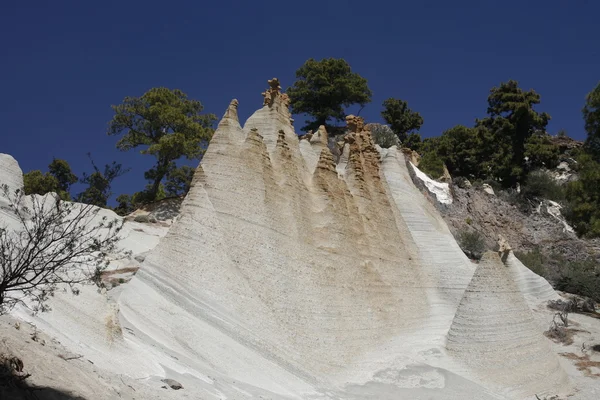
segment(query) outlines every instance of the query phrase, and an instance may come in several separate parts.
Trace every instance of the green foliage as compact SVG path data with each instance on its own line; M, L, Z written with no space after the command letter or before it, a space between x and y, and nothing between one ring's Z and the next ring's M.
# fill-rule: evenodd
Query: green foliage
M118 215L123 216L128 215L136 209L132 201L132 196L127 194L120 194L116 199L118 205L113 209Z
M203 148L210 139L214 131L212 126L217 118L212 114L201 114L203 107L199 101L188 99L186 94L179 90L172 90L160 87L151 89L140 97L126 97L121 105L111 106L115 112L113 119L109 122L108 135L115 135L125 133L117 143L117 148L125 151L141 146L141 153L156 157L156 165L144 174L150 182L150 187L145 191L149 201L157 200L161 182L173 166L173 162L182 157L189 159L199 159L203 153Z
M553 143L550 136L544 132L539 131L535 133L526 140L525 145L525 151L524 155L528 158L528 168L539 168L544 167L550 169L554 168L559 164L560 151L559 147Z
M421 137L419 133L411 133L402 144L403 146L419 153L423 150L423 143L421 139Z
M106 208L108 200L112 194L111 190L112 181L117 178L128 172L128 169L124 169L121 164L115 162L106 165L103 171L98 168L93 161L90 154L88 152L94 171L94 172L88 175L85 172L80 182L89 186L75 198L77 201L82 203L94 205L100 207Z
M580 261L565 262L561 271L561 275L556 281L554 285L555 289L588 297L596 301L600 301L600 268L598 268L598 263L591 259Z
M23 175L24 185L24 191L26 195L36 194L43 195L47 193L54 192L58 192L58 188L59 184L58 180L52 175L48 173L43 173L39 170L33 170Z
M435 151L441 159L446 165L451 175L456 176L461 176L469 178L484 178L488 176L482 165L482 160L484 156L485 143L487 130L481 127L473 128L468 128L462 125L458 125L442 133L437 143Z
M458 243L463 251L470 257L476 259L480 259L486 249L485 240L479 232L472 230L462 230L458 232Z
M433 179L436 179L443 175L444 164L437 152L437 145L440 137L435 138L427 138L422 142L420 144L419 149L421 156L418 167L421 171L425 173Z
M518 87L518 82L511 80L491 89L488 99L488 117L477 121L476 126L486 128L490 135L490 140L486 141L486 148L483 167L487 167L492 175L506 187L510 187L522 180L526 172L525 163L525 145L528 139L536 132L544 132L550 117L547 113L539 113L533 109L533 106L540 103L540 95L533 90L525 91Z
M425 152L421 158L419 162L418 168L423 172L433 179L437 179L443 175L444 171L444 163L435 152Z
M582 111L586 129L588 136L585 143L585 147L588 152L593 155L596 161L600 161L600 82L586 97L586 103Z
M414 112L408 107L407 102L399 99L389 98L383 102L384 109L381 114L385 121L389 124L391 128L398 137L400 141L404 144L408 137L409 132L419 130L423 123L423 119L418 112Z
M590 237L596 237L600 236L600 163L594 160L593 156L584 152L578 158L579 170L578 168L579 179L566 185L566 197L569 203L568 212L564 215L579 235Z
M376 123L366 124L365 129L370 131L374 142L383 148L388 148L399 144L399 140L390 127L386 125Z
M152 193L152 185L150 184L146 185L145 189L142 191L134 193L131 199L132 204L136 207L146 204L161 200L167 197L164 185L161 183L156 194Z
M529 199L537 199L542 198L560 202L565 199L565 190L546 170L535 170L528 174L524 183L521 187L521 195Z
M596 301L600 301L600 270L598 264L594 259L589 257L582 260L567 260L563 255L554 253L548 254L544 254L538 246L529 252L515 252L516 256L524 265L537 274L551 281L555 289L575 294L592 298ZM553 271L552 264L559 267Z
M358 103L362 108L371 101L371 91L367 85L367 80L352 71L350 65L343 59L328 58L318 61L311 58L304 63L296 72L297 81L286 91L290 99L291 111L296 114L306 113L313 118L302 130L316 130L321 124L329 127L328 122L331 118L335 121L343 121L346 115L345 108Z
M77 175L73 174L70 166L67 161L60 159L54 158L48 167L49 169L49 173L57 179L58 183L58 189L66 193L68 193L71 185L78 181Z
M54 158L48 167L50 172L44 174L39 170L31 171L23 175L24 183L24 190L26 195L33 194L43 195L52 192L57 193L61 199L67 201L71 199L69 192L70 186L77 181L77 177L73 174L67 161Z
M541 276L547 276L545 265L547 261L545 256L542 253L539 247L535 247L532 251L528 252L514 252L515 256L528 268L535 273Z
M191 167L185 165L177 168L173 168L167 173L165 185L164 184L166 196L183 196L187 194L190 188L192 180L194 175L195 169Z

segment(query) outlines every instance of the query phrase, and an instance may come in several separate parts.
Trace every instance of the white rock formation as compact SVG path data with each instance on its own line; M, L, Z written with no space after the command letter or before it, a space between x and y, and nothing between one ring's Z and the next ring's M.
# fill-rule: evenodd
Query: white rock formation
M552 352L533 317L531 311L518 287L497 253L487 252L483 256L461 301L448 334L447 347L451 355L461 360L471 373L479 379L490 383L500 392L511 398L523 398L537 394L552 395L569 390L568 378L557 358Z
M573 229L568 223L565 219L561 212L562 206L558 203L548 199L548 204L546 207L547 212L553 217L563 224L563 228L565 232L569 232L574 233Z
M0 153L0 185L6 184L11 191L23 188L23 175L18 163L13 157L7 154Z
M492 187L488 184L484 183L482 186L484 192L488 193L490 195L495 195L495 193Z
M417 168L411 161L410 164L416 175L424 184L429 191L436 196L437 201L443 204L452 204L452 197L448 183L438 182L430 178L424 173Z
M308 139L299 140L292 127L286 96L279 92L279 82L274 78L264 96L264 106L240 126L236 99L231 102L212 139L175 223L165 233L166 227L126 222L122 246L133 250L134 259L111 266L119 269L144 258L141 268L130 282L103 294L87 288L78 298L59 294L52 301L53 312L33 317L21 309L14 314L34 323L89 360L112 382L116 373L145 384L119 393L122 398L153 398L151 389L160 391L161 379L170 378L182 383L184 390L161 392L164 398L255 398L350 399L373 398L448 399L519 399L537 393L556 394L569 387L566 377L538 327L532 327L531 309L555 293L532 275L509 253L506 267L496 259L486 259L477 269L463 254L437 210L411 181L411 168L442 203L451 201L448 185L424 179L397 148L377 149L359 117L348 116L349 131L337 166L327 145L327 132L322 127ZM21 179L12 164L0 157L1 177L19 185Z

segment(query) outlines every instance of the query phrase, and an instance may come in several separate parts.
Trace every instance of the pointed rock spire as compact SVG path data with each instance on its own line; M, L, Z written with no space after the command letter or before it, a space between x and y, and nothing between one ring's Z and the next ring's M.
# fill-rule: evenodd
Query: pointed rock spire
M568 379L554 353L550 349L535 321L532 313L508 269L501 261L498 253L489 251L485 253L473 276L460 302L448 334L447 347L451 354L460 360L482 379L491 382L512 397L524 397L547 392L556 393L568 386Z
M328 143L328 134L324 125L320 125L317 131L318 132L313 133L310 139L310 143L312 144L316 144L318 143L323 145L326 147Z
M232 99L223 117L223 120L234 120L235 122L239 123L238 112L238 105L239 103L237 99Z

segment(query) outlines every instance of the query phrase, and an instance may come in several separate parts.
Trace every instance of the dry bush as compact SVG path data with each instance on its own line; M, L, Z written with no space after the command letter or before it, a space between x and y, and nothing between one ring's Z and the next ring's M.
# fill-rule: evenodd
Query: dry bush
M121 328L118 316L119 310L117 304L111 304L109 311L105 318L105 323L107 342L112 343L116 340L122 337L122 328Z
M600 369L600 361L591 361L589 355L585 355L579 356L573 353L559 353L563 356L569 359L576 361L575 364L578 370L582 371L586 376L591 377L600 377L600 373L593 372L593 369Z
M551 304L556 307L561 307L560 311L554 314L553 319L549 328L544 334L549 338L555 341L568 345L573 344L573 330L568 329L569 324L568 315L574 305L571 301L565 302L560 302L560 300L556 302L549 301L548 306Z

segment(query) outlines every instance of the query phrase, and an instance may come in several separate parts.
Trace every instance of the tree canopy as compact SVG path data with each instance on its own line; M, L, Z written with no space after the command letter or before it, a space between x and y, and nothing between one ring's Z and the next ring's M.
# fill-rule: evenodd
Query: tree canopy
M145 177L150 183L145 198L149 201L156 200L162 180L173 167L174 161L182 157L189 159L199 159L203 153L205 147L214 132L213 125L216 120L215 114L202 114L203 106L199 101L188 99L186 94L177 89L173 90L163 87L151 89L140 97L126 97L121 104L112 107L115 113L114 118L109 122L108 135L115 135L124 134L117 143L117 148L124 151L139 147L143 147L140 153L152 155L156 158L156 164L145 173Z
M76 200L83 203L95 205L101 207L107 207L108 200L112 194L111 187L113 180L129 171L128 169L124 169L121 164L115 162L105 165L104 169L102 170L96 166L89 153L88 154L94 170L94 172L88 175L89 174L84 173L80 183L86 184L87 188L76 197Z
M568 184L566 193L568 202L567 217L579 235L591 237L600 237L600 231L600 83L587 96L583 111L583 115L587 137L584 147L584 152L577 157L579 179Z
M57 193L62 200L71 200L69 190L72 184L78 181L77 176L73 174L70 166L67 161L54 158L52 162L48 165L49 172L45 173L39 170L29 171L23 175L24 185L24 191L26 195L35 194L43 195L52 192Z
M58 189L64 192L69 192L71 185L77 182L78 178L72 171L70 166L67 161L60 159L54 158L48 167L49 169L49 173L57 179L58 185Z
M533 106L540 103L540 95L533 90L525 91L519 87L517 81L509 80L491 89L488 99L488 117L476 121L476 126L485 128L489 131L491 140L498 150L496 157L492 156L488 166L492 171L495 179L501 181L504 186L511 186L522 180L526 174L525 161L525 145L528 139L536 132L545 132L550 116L546 113L540 113L534 110Z
M301 129L305 131L316 130L321 125L330 126L327 121L343 121L346 116L345 108L358 103L362 108L371 101L372 94L367 84L367 80L351 70L350 65L343 59L328 58L318 61L311 58L304 63L296 72L296 82L285 92L289 95L292 112L296 114L306 113L313 118Z
M584 119L586 131L588 135L585 144L586 150L593 155L596 160L600 162L600 82L587 96L585 105L582 111Z
M381 114L384 119L390 126L401 142L405 143L408 138L408 134L412 131L418 131L422 125L424 121L420 114L411 110L408 106L407 102L399 99L389 98L382 103L384 108Z

